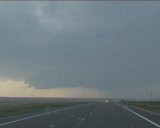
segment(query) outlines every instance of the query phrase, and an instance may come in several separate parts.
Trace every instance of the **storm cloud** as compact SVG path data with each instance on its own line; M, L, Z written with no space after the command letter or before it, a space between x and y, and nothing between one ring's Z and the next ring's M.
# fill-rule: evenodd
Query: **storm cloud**
M54 2L1 2L0 7L0 79L5 80L9 79L14 80L23 80L30 86L41 89L79 87L96 88L104 91L104 89L109 96L118 97L126 95L126 97L133 96L140 93L147 93L154 90L155 98L160 98L160 90L159 86L160 82L160 24L160 4L157 2L89 2L58 2Z

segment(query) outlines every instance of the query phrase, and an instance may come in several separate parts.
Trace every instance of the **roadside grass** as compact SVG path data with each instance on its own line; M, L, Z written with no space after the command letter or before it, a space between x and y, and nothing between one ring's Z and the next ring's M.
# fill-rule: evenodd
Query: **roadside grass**
M28 104L23 104L7 105L0 105L0 118L12 116L24 114L35 112L43 111L51 109L55 109L67 107L76 105L81 104L83 103L26 103Z
M129 101L131 102L128 101L126 102L125 103L125 104L140 108L151 111L152 112L154 112L160 114L160 102L147 102L149 101L143 102L133 102Z

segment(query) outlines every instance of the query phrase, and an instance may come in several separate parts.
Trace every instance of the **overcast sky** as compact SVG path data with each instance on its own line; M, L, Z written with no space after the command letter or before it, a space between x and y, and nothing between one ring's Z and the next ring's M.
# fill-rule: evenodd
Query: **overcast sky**
M0 2L0 80L1 96L15 96L16 92L20 92L19 87L24 88L21 92L34 88L33 94L27 94L22 96L27 96L35 94L34 96L56 96L54 95L38 94L35 90L47 91L62 89L71 90L63 96L61 90L57 96L81 97L87 96L92 97L110 96L109 97L149 98L150 91L153 91L154 98L160 98L160 2L101 2L95 2L91 1L85 2L63 2L65 1L58 2ZM15 94L11 93L14 89L16 90ZM77 91L81 93L77 96L76 95ZM17 82L19 86L17 88ZM14 88L9 90L8 88Z

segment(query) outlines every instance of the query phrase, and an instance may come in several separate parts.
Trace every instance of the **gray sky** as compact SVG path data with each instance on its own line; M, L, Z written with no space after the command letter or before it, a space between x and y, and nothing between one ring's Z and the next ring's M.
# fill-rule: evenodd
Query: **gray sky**
M140 95L145 98L149 98L149 92L153 90L154 98L160 98L160 2L95 2L91 1L85 2L58 2L54 2L0 2L0 80L3 81L11 80L16 81L22 81L30 87L38 89L69 88L92 88L103 91L107 96L114 97L128 97L139 98Z

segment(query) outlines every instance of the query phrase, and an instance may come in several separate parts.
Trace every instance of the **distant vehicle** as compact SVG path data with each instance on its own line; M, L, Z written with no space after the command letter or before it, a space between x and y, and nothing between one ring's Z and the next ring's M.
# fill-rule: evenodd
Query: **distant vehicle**
M110 101L108 100L104 101L107 103Z

